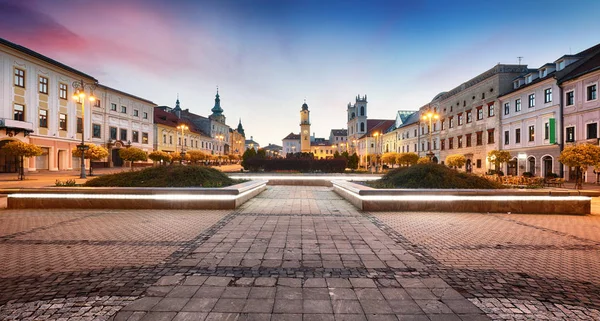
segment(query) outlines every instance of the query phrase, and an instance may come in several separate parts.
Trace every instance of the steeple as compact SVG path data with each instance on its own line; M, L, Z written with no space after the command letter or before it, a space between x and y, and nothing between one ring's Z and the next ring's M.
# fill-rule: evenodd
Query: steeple
M239 123L237 127L237 129L238 133L239 133L243 136L245 137L245 133L241 122L241 118L240 117Z
M220 98L218 90L218 86L217 88L217 92L215 98L215 104L213 108L211 110L213 114L213 116L221 116L223 112L223 110L220 105Z
M181 118L181 111L182 111L180 107L179 94L177 94L177 98L175 107L172 112L174 112L178 118Z

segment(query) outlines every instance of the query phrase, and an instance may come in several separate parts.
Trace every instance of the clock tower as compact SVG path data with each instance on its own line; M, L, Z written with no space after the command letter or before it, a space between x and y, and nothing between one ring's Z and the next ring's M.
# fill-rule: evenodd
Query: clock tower
M301 152L310 153L311 149L310 126L309 113L308 106L305 101L300 112L301 120L300 126L301 128L300 136L301 140Z

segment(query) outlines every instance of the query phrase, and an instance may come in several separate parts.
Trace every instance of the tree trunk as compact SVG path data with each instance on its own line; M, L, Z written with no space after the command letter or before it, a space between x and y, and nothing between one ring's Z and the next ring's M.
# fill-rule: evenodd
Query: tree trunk
M19 172L18 177L19 175L19 180L24 180L24 157L22 156L20 156L20 161Z

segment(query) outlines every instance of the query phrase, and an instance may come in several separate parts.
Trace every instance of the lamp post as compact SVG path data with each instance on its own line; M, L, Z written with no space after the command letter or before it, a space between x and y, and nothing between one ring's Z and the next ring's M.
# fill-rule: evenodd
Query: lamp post
M82 108L81 139L81 144L76 147L81 151L81 165L80 178L86 178L85 167L85 152L89 147L85 145L84 141L85 121L85 90L86 88L90 90L90 95L88 98L90 102L96 101L96 99L93 93L97 86L95 83L87 83L82 80L78 81L74 81L72 85L75 90L73 97L73 99L80 103Z
M428 128L429 139L428 152L425 156L429 157L430 161L433 161L434 154L432 150L432 134L433 128L432 123L434 119L438 120L440 115L435 112L430 111L426 113L426 114L422 116L422 120L427 121L429 121L429 130Z
M184 156L185 156L184 143L184 131L189 129L189 127L187 125L183 124L179 125L177 127L178 131L180 128L182 133L181 138L181 151L180 156L181 154L180 164L182 164Z
M375 172L378 172L378 167L377 169L378 162L377 158L378 152L378 141L380 134L379 132L375 132L373 135L375 138L375 153L374 151L375 159Z

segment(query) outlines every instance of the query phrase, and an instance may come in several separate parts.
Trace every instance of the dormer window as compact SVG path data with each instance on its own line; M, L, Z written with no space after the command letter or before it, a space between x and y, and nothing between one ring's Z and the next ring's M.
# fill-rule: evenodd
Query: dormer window
M565 60L560 60L557 64L557 70L559 70L559 71L563 69L565 66Z
M540 77L546 77L548 72L549 71L545 68L543 68L540 73Z
M532 75L528 75L526 79L526 83L531 83L532 81Z

